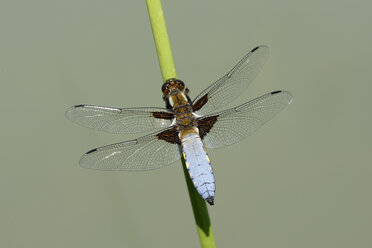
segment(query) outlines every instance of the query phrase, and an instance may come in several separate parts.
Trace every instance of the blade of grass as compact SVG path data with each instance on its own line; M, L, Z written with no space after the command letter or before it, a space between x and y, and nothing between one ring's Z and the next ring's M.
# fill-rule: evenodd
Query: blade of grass
M162 75L163 82L171 78L177 78L174 62L166 26L163 12L161 2L160 0L146 0L147 7L157 52ZM215 248L216 246L212 228L206 204L204 200L197 192L191 180L187 171L181 148L180 147L181 159L183 168L188 190L198 232L202 248Z

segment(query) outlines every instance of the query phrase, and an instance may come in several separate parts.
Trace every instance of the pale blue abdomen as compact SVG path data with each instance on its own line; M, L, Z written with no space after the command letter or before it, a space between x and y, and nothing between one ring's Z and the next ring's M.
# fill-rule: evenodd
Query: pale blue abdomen
M185 162L191 179L194 185L198 192L210 205L214 204L215 185L215 181L211 165L209 159L199 135L195 133L191 133L186 135L182 138L182 149L184 153Z

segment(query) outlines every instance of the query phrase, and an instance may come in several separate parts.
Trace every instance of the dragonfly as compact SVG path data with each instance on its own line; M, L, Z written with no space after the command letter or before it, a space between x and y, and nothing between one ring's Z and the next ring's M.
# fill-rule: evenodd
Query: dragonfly
M183 156L188 173L199 195L211 205L214 205L214 200L216 187L214 175L209 157L205 148L217 148L229 146L244 139L272 118L292 101L292 94L287 91L277 90L261 96L236 107L216 112L240 96L259 73L269 54L269 48L265 46L258 46L247 54L226 74L203 91L192 101L189 95L189 90L181 80L174 78L167 80L162 86L163 99L165 103L165 108L151 107L129 108L120 108L89 105L77 105L67 109L66 116L69 120L86 127L111 133L122 134L146 132L152 133L136 139L113 144L93 149L87 152L81 157L79 164L85 168L103 170L145 171L155 169L169 165L178 160Z

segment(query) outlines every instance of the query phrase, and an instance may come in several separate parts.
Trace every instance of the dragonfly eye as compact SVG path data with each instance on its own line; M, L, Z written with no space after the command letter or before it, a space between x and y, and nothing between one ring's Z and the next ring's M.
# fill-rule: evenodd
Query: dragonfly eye
M185 85L183 81L177 79L176 82L178 84L178 88L181 92L182 91L185 89Z
M164 95L167 95L169 91L168 88L168 86L169 84L167 80L162 86L162 88L161 89Z

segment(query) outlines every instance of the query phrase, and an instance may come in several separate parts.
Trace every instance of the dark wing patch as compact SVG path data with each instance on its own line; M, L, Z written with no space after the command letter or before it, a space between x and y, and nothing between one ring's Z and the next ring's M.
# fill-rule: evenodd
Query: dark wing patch
M176 144L181 144L176 127L174 127L174 128L166 130L157 134L158 139L163 140L169 143Z
M204 96L197 100L197 102L195 102L192 106L192 108L194 112L200 110L208 101L208 94L205 94Z
M200 136L202 140L211 129L215 123L216 123L219 116L217 115L215 116L211 116L203 118L197 120L199 130L199 134Z
M153 117L156 118L161 119L165 119L170 120L175 118L173 113L169 112L152 112Z

